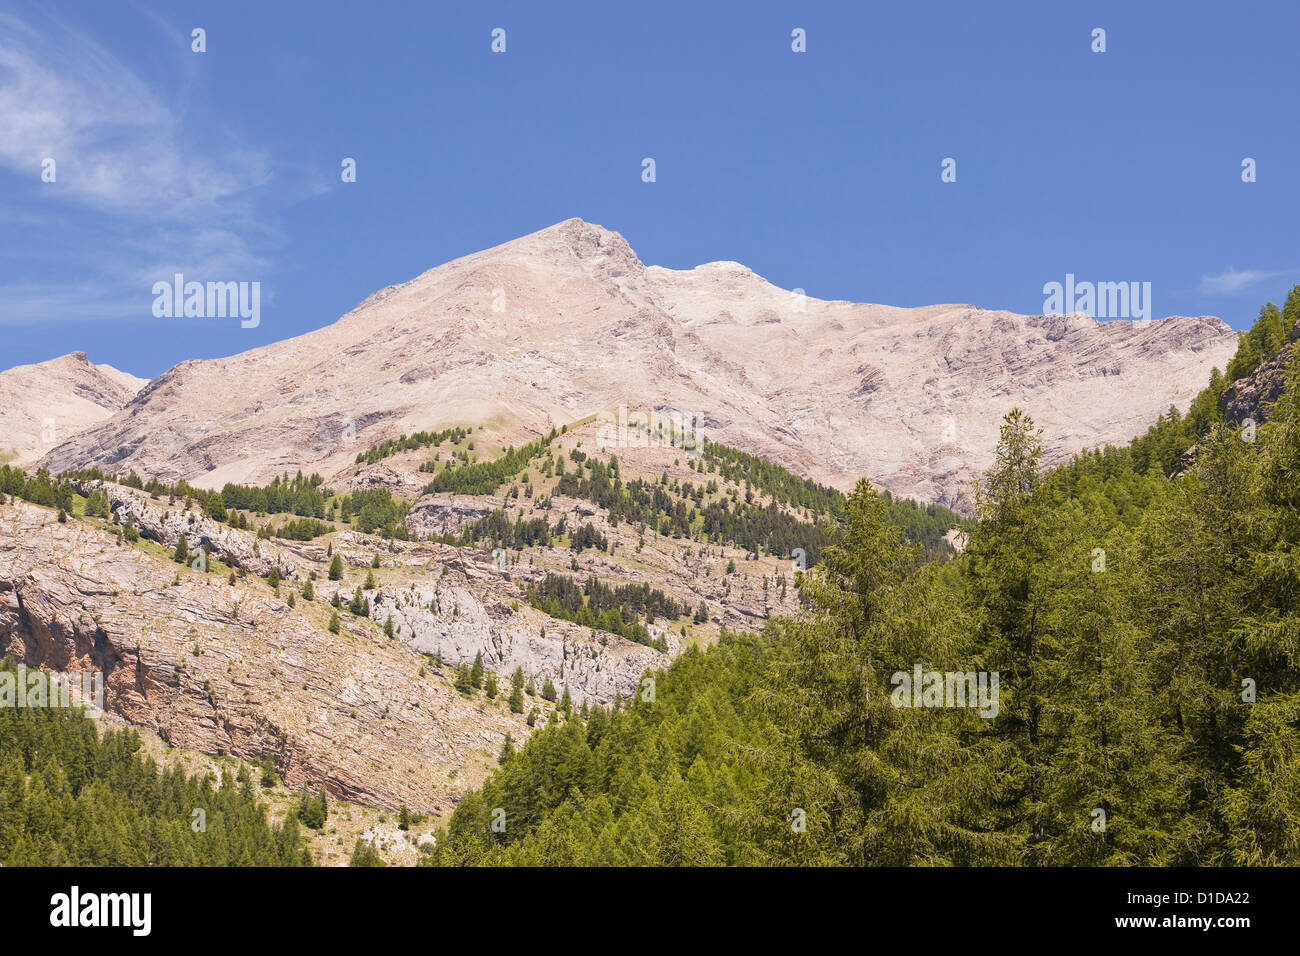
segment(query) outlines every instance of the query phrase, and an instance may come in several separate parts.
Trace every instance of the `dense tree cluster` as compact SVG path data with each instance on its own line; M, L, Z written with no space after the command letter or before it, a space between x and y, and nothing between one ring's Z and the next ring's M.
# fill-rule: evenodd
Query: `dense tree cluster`
M160 770L153 760L141 757L139 737L134 731L98 733L94 722L73 709L0 707L0 863L6 866L254 866L311 865L311 858L294 818L271 826L245 772L236 778L188 777L179 769ZM6 658L2 670L13 671L13 662Z
M499 458L490 462L478 462L444 470L425 486L424 493L448 492L471 495L491 495L504 483L525 469L531 460L546 451L550 444L559 434L553 430L545 436L518 448L510 448Z
M1154 423L1146 434L1137 438L1126 448L1104 450L1111 459L1110 468L1126 466L1141 474L1153 469L1163 475L1173 475L1180 469L1184 453L1214 426L1223 420L1220 403L1225 388L1234 381L1250 375L1262 364L1278 354L1300 318L1300 286L1294 286L1280 311L1272 302L1265 304L1251 329L1241 335L1236 353L1223 375L1216 368L1209 384L1193 401L1185 416L1173 406Z
M554 532L545 517L526 520L520 516L512 523L502 509L496 509L483 517L467 524L462 530L459 544L471 544L486 540L496 546L511 549L519 549L535 546L547 546L551 543L553 534L563 534L562 528Z
M893 497L887 490L880 492L886 504L887 521L899 528L907 541L920 544L927 560L937 560L950 557L955 551L944 537L949 530L963 528L969 523L947 508L934 503L920 504L911 499Z
M554 617L617 634L642 644L663 648L662 641L656 642L649 633L645 622L653 623L659 618L675 619L690 613L690 609L668 597L663 591L644 584L606 585L592 575L582 584L572 577L550 573L542 581L528 586L528 597L531 604Z
M716 473L724 480L753 487L780 503L805 510L815 515L837 515L843 506L843 496L841 492L797 475L763 458L705 439L701 460L694 466L701 472Z
M587 522L573 531L570 535L570 548L575 552L580 553L587 549L593 549L608 553L610 547L609 542L605 535L598 531L591 522Z
M355 491L342 497L337 503L341 520L348 520L355 515L358 530L367 534L379 530L387 537L408 537L404 522L411 507L411 502L393 496L389 490L384 488L376 488Z
M54 479L46 468L40 468L34 476L28 477L22 469L3 465L0 469L0 494L11 495L41 505L71 511L75 493L67 476Z
M1249 330L1242 335L1237 351L1225 370L1226 381L1230 382L1251 374L1259 365L1276 355L1286 343L1300 317L1300 284L1291 289L1281 309L1270 301L1261 308L1260 314Z
M334 525L311 518L299 518L287 521L278 528L270 529L270 535L289 540L306 541L335 531Z
M373 464L383 459L404 451L439 445L448 440L458 445L472 433L469 428L460 426L436 431L420 431L409 436L404 434L395 439L390 439L376 445L357 455L356 464Z
M220 492L225 507L265 514L287 513L302 517L321 519L331 517L326 502L330 492L322 488L323 478L317 473L305 478L300 471L292 478L285 476L274 478L270 485L260 487L237 485L228 482ZM206 497L207 493L190 488L178 489L171 492L192 497Z
M766 507L726 497L703 504L705 497L718 494L716 482L707 485L685 482L670 487L666 481L651 482L638 478L623 484L615 457L607 464L589 456L579 463L579 470L561 475L553 493L591 502L606 511L611 523L628 522L641 524L666 536L697 539L788 557L794 548L802 548L812 563L828 539L829 523L819 524L801 520L771 501Z

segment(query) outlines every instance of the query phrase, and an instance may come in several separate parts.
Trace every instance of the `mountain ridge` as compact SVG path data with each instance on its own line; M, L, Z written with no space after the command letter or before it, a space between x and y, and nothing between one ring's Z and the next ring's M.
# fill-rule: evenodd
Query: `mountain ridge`
M263 481L286 470L317 470L333 481L345 478L358 450L400 433L455 423L501 422L505 440L521 442L549 429L621 405L699 415L716 438L845 490L863 474L896 494L968 509L970 480L987 466L1001 417L1014 403L1024 405L1046 429L1049 465L1087 447L1127 440L1167 406L1187 403L1213 367L1227 363L1238 335L1215 317L1172 317L1143 324L1082 316L1029 316L951 304L909 308L817 299L777 287L739 263L720 260L682 271L644 265L621 234L571 218L500 245L452 260L366 297L355 309L320 329L228 357L179 363L144 388L122 410L50 451L41 462L55 470L92 466L220 487L225 481Z

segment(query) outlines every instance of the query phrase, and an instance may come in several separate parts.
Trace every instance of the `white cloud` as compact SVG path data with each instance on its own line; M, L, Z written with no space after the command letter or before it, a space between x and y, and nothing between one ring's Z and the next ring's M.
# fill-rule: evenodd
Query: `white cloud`
M247 150L227 150L224 155L198 151L184 140L180 115L168 107L138 77L88 37L57 27L44 37L13 16L0 14L0 163L39 182L42 159L52 156L58 165L59 195L111 212L191 219L223 215L217 204L270 179L265 156Z
M1237 270L1229 265L1223 272L1216 276L1205 275L1201 278L1200 289L1202 293L1214 295L1230 295L1241 291L1264 281L1286 275L1284 271Z
M171 103L97 41L50 17L36 26L0 12L0 168L10 172L4 187L20 201L13 212L25 220L23 257L42 257L51 267L42 274L75 274L76 279L44 290L32 284L0 286L1 321L44 320L57 305L67 303L69 316L99 314L108 303L150 301L139 291L175 271L221 279L257 279L269 264L265 254L280 243L276 219L265 210L273 165L264 150L245 148L230 130L195 125L185 104ZM168 89L183 86L188 64L178 54L173 73L159 85ZM42 161L53 157L58 172L55 184L41 182ZM168 40L188 56L188 38L169 32ZM77 306L78 291L97 291Z

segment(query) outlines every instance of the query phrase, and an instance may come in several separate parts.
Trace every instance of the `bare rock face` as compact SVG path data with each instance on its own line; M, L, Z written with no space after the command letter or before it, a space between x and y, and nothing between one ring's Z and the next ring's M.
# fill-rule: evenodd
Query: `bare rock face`
M608 706L618 696L626 699L636 691L645 672L668 665L668 655L605 632L594 632L571 623L549 618L537 611L516 615L482 578L492 572L482 571L463 581L441 582L435 586L377 589L372 596L372 617L377 621L393 620L396 636L420 652L431 655L440 653L448 663L472 663L480 653L484 667L501 675L507 695L509 677L518 667L539 688L549 679L561 692L566 686L576 704L585 700Z
M325 628L329 607L300 601L295 609L254 580L233 586L218 578L181 568L181 583L169 586L178 566L136 548L117 544L112 534L79 521L57 522L52 511L21 502L0 506L0 649L33 667L105 674L105 710L157 732L170 745L255 760L269 753L289 787L323 787L334 796L395 810L401 803L424 812L448 808L493 765L507 731L519 742L530 733L522 718L482 700L465 700L412 649L345 615L339 635Z
M494 496L474 496L441 493L421 496L407 516L407 524L413 532L423 536L459 533L466 525L482 518L501 506L501 500Z
M92 365L84 352L75 352L40 364L19 366L0 372L0 464L7 459L16 466L30 463L57 445L93 425L99 424L124 407L147 382L107 365Z
M73 483L78 493L85 495L97 490L107 493L111 509L121 523L132 522L141 535L173 550L183 535L191 552L202 551L259 576L267 576L274 566L282 579L294 580L299 577L298 567L279 550L269 545L264 547L255 534L219 523L192 505L187 507L182 499L173 507L154 501L146 493L110 482L85 481Z
M1280 396L1284 386L1285 368L1295 348L1295 344L1300 338L1300 323L1292 329L1289 344L1283 347L1277 356L1263 363L1251 375L1233 382L1226 386L1220 398L1220 409L1226 421L1237 423L1250 419L1258 424L1269 419L1271 412L1270 405Z
M1027 316L957 304L903 308L814 299L777 288L736 262L709 263L684 272L643 265L620 235L575 219L444 265L376 294L327 328L228 358L181 363L152 382L112 418L52 450L42 461L56 471L93 465L218 488L227 481L263 483L286 471L319 472L334 484L348 480L358 451L398 434L462 423L508 422L523 441L551 427L619 408L672 410L705 421L705 435L847 490L861 475L898 494L966 509L971 479L990 464L1001 418L1014 404L1023 407L1045 431L1048 465L1087 447L1127 441L1171 405L1185 405L1234 351L1237 335L1219 319L1175 317L1146 323L1094 320L1086 316Z
M447 665L472 664L480 654L483 667L498 674L506 695L510 676L517 668L539 688L549 679L559 690L568 687L574 703L612 704L615 696L628 697L636 690L645 672L667 666L670 655L607 632L598 632L547 616L527 605L525 584L544 578L545 571L525 565L499 571L485 552L432 543L391 542L384 564L407 568L403 583L382 585L365 593L371 604L371 619L382 625L391 618L395 637L426 656L440 655ZM345 531L339 535L335 550L350 567L368 567L375 539ZM328 602L336 592L344 605L355 595L355 586L323 580L316 582L316 595ZM664 638L673 653L678 639L662 627L650 626L652 635Z
M420 476L383 465L366 468L361 474L349 480L344 480L340 486L342 490L361 491L383 489L398 497L410 499L419 497L427 481L421 481Z

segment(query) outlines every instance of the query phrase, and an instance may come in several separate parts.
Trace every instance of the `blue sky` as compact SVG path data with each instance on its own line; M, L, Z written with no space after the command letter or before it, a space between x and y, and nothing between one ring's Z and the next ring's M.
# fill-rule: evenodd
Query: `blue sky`
M18 2L0 11L0 368L85 348L92 358L150 378L183 359L228 355L329 324L372 292L443 262L577 215L623 233L644 262L682 269L715 259L739 260L778 285L819 297L908 305L955 302L1041 313L1044 283L1065 279L1152 282L1153 314L1217 314L1239 329L1300 279L1295 213L1300 207L1299 59L1294 52L1300 5L1289 3L1014 3L834 4L814 3L368 3ZM151 286L180 270L190 279L261 282L261 325L245 330L236 319L155 319ZM357 159L357 182L340 182L342 158ZM957 160L957 182L940 182L940 161ZM807 53L791 52L793 28L807 30ZM506 29L506 53L491 53L491 30ZM1256 159L1257 182L1241 182L1242 158ZM206 29L206 53L191 52L192 28ZM656 159L656 183L641 182L642 158ZM56 159L56 182L41 182L43 158ZM1106 29L1106 53L1090 51L1095 27Z

